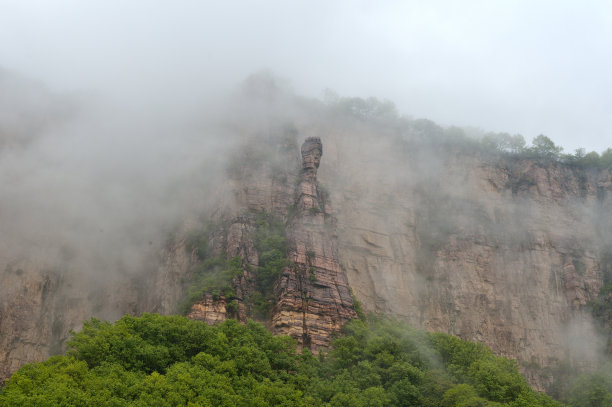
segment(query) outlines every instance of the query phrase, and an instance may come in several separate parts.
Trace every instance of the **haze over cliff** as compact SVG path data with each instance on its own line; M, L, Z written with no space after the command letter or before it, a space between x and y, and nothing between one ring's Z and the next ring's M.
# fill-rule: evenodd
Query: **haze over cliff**
M8 72L2 72L3 95L8 95L2 127L0 176L4 180L0 216L4 233L0 248L0 360L4 377L26 362L43 359L62 350L69 333L92 315L113 320L126 313L178 313L202 261L188 239L211 223L231 225L211 237L228 256L242 255L246 274L251 266L261 266L261 249L250 234L258 224L257 213L276 214L286 230L288 257L299 268L286 268L270 294L280 305L271 313L271 328L321 346L340 326L333 325L353 315L349 287L365 310L397 316L416 326L486 343L498 354L518 359L529 382L540 389L550 387L553 374L543 373L566 361L581 369L595 366L609 344L610 321L593 320L589 304L598 299L610 271L612 181L609 166L587 166L583 154L560 159L553 145L521 146L518 136L479 133L401 116L391 102L374 99L344 98L328 91L323 101L296 95L285 82L266 72L248 77L232 94L200 108L143 111L114 105L87 95L60 95ZM313 178L300 161L299 144L319 137L324 155ZM491 145L490 140L519 142L520 154L503 144ZM228 314L226 304L216 304L215 313ZM347 311L337 310L337 304L348 304Z

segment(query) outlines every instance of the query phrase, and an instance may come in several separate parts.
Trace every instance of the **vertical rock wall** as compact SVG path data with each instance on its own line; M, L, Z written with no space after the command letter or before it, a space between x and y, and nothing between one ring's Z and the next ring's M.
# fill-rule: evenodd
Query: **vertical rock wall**
M343 324L356 316L347 278L339 263L336 224L326 197L322 193L316 179L317 172L322 154L322 145L320 139L315 137L306 139L301 149L302 161L302 171L300 183L296 192L295 213L287 226L290 266L285 269L275 288L277 300L272 319L274 333L289 335L297 339L300 344L315 351L329 346L332 334L339 331Z
M314 351L329 344L330 335L355 315L348 282L366 310L393 315L428 330L445 332L489 345L495 353L517 359L531 384L543 390L550 379L539 374L565 358L585 364L594 363L607 341L598 334L587 305L597 296L603 283L602 256L612 249L612 176L609 171L582 171L557 163L541 163L525 159L508 160L461 153L415 153L409 148L398 148L385 138L336 136L328 133L325 165L318 169L323 150L320 140L311 137L303 144L301 162L296 144L290 139L256 139L236 161L227 189L233 191L231 197L221 194L218 205L223 208L213 217L224 225L210 236L214 253L243 258L243 274L233 279L237 307L228 310L227 298L206 295L192 308L191 317L215 323L230 316L243 321L253 314L248 300L256 288L256 268L261 260L253 239L258 213L269 213L285 223L289 264L274 286L275 304L266 323L273 332L290 335ZM96 284L76 278L80 273L63 273L46 254L25 261L0 256L0 379L27 362L41 360L62 349L70 331L93 315L106 319L144 312L175 313L185 292L194 256L186 251L183 235L159 253L158 267L146 267L146 272L124 276L123 280ZM318 177L330 188L336 210L332 211L328 195L317 182Z
M77 278L78 274L62 269L52 261L53 255L48 252L44 255L27 259L15 259L5 263L0 261L0 312L0 384L24 364L44 360L53 355L62 353L72 330L78 330L84 321L94 316L104 319L116 319L127 313L137 313L138 290L132 279L126 278L121 281L105 282L99 281L94 290L90 281L82 278Z
M289 266L285 268L274 286L274 305L269 321L262 321L270 326L275 333L295 337L300 345L315 350L328 347L333 333L338 332L344 323L356 316L347 278L339 263L336 225L327 196L321 191L316 177L322 154L322 145L319 138L307 138L301 149L302 163L301 170L297 173L289 171L282 176L265 168L248 173L249 182L238 184L238 197L243 199L243 206L250 211L229 221L230 226L220 235L224 242L216 248L217 253L223 252L229 258L239 255L243 260L243 276L233 278L233 282L238 308L235 316L227 312L227 299L223 296L215 298L208 294L192 306L189 317L211 323L216 323L232 316L242 321L253 316L248 298L256 289L256 270L259 265L259 256L254 243L254 231L257 218L255 214L265 212L282 220L286 227ZM283 158L289 163L295 163L295 156L288 152ZM285 164L287 169L293 167Z
M598 294L603 283L601 256L611 249L612 191L609 171L584 171L563 164L530 160L483 159L474 154L443 155L430 153L402 162L394 158L393 151L380 143L374 145L367 159L351 146L360 144L355 139L335 151L343 161L343 167L324 173L326 185L331 185L335 202L343 210L337 211L340 252L352 288L366 310L397 316L418 327L453 334L467 340L486 343L497 354L516 359L532 385L539 389L545 389L552 378L541 373L563 361L570 361L576 368L594 366L601 357L606 343L591 315L588 305Z

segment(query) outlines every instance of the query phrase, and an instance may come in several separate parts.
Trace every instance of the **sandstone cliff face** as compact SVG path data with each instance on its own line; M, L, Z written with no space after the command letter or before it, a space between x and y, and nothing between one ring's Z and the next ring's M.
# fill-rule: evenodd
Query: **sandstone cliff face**
M544 389L551 379L536 372L567 359L581 365L594 365L601 354L602 346L586 304L598 294L602 284L600 258L612 243L608 229L612 215L612 198L609 171L585 173L557 163L538 163L531 160L483 159L473 154L448 155L440 159L433 154L402 163L393 159L393 152L379 142L366 160L356 149L359 143L354 140L351 144L331 143L330 148L344 159L344 166L325 174L338 207L339 256L347 270L350 285L366 310L394 315L428 330L450 333L468 340L484 342L498 354L517 359L530 382L539 389ZM359 172L358 178L346 172Z
M252 305L249 300L256 290L256 277L252 270L259 265L259 255L254 244L254 237L256 217L252 215L243 215L232 219L227 228L222 227L215 229L210 237L213 255L231 258L240 257L242 264L242 275L232 277L232 284L234 291L232 301L235 305L235 310L228 309L228 300L225 295L217 296L206 293L203 298L192 305L186 317L212 324L222 322L228 318L234 318L244 323L253 316Z
M20 367L29 362L45 360L50 356L63 352L71 330L78 330L84 321L94 316L106 319L116 319L125 314L138 312L137 300L138 296L137 286L129 279L109 285L98 281L97 288L93 289L90 282L80 279L68 270L60 269L44 257L39 259L13 260L3 265L3 272L0 276L0 384Z
M48 296L56 291L59 281L59 277L53 273L36 273L32 271L33 267L26 264L12 264L1 276L0 287L2 287L2 294L0 298L0 330L2 334L0 338L0 377L5 378L22 365L34 360L42 360L50 355L50 343L57 342L58 338L54 338L52 330L52 299ZM6 287L14 287L16 292L11 295ZM35 317L26 319L26 314Z
M190 316L213 324L230 316L243 321L254 315L249 299L255 291L260 255L253 239L258 213L268 213L285 223L289 265L274 284L274 305L265 323L274 332L291 335L313 350L328 346L330 334L355 315L349 285L366 310L393 315L425 329L450 333L465 339L484 342L498 354L517 359L531 383L542 390L551 380L537 373L561 360L571 359L578 366L592 364L606 341L598 336L586 304L597 296L603 283L601 257L612 248L612 178L610 171L582 171L556 163L481 155L472 151L421 148L418 144L376 133L379 129L345 128L326 123L316 127L303 126L302 135L324 135L326 164L318 168L322 148L315 138L304 143L301 168L295 137L253 138L229 165L230 179L219 199L219 209L209 217L224 225L210 236L213 253L242 258L242 274L234 277L235 307L223 296L206 295L192 308ZM27 362L41 360L62 349L70 332L92 315L107 319L144 312L175 313L184 297L192 269L198 260L185 247L185 227L144 269L103 285L59 267L46 256L33 256L28 260L2 260L0 267L0 378ZM328 188L325 193L318 181Z
M215 299L211 294L207 293L201 300L192 305L191 309L187 316L188 318L205 322L212 325L222 322L229 318L230 316L227 310L227 303L225 297Z
M308 138L301 148L302 168L298 176L290 163L296 162L291 154L285 154L287 173L267 173L267 169L250 172L249 182L238 187L245 207L251 211L271 214L280 218L285 224L290 265L284 269L274 285L274 305L270 317L263 321L276 333L294 337L300 345L316 351L329 347L332 334L338 332L344 323L356 317L346 275L339 265L335 221L326 198L321 192L316 177L322 153L322 145L319 138ZM217 245L216 253L223 252L229 258L239 255L243 260L243 274L234 278L232 282L235 293L233 300L239 305L234 316L227 311L227 299L223 297L215 298L208 293L192 306L188 317L214 324L232 316L244 321L253 315L250 297L256 290L256 269L259 265L259 256L254 241L256 215L252 212L233 218L219 237L224 243Z
M289 222L287 229L291 265L284 270L275 287L276 303L272 317L273 331L279 334L289 335L297 339L299 344L314 351L328 347L333 333L339 332L340 328L349 320L357 317L346 276L339 263L335 222L328 203L323 196L316 179L316 175L322 153L322 146L319 138L308 138L302 147L302 171L301 180L296 192L295 215Z

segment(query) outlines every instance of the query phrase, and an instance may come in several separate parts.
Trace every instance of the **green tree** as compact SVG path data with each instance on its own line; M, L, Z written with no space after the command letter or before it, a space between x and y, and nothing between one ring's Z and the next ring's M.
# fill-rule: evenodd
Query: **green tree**
M519 154L524 151L526 142L522 135L518 134L513 136L506 133L486 133L480 142L485 149L504 153Z
M532 146L529 151L537 157L538 157L550 160L554 160L558 158L563 149L562 147L556 146L554 142L549 138L541 134L533 139Z
M260 324L251 321L243 325L232 319L215 326L177 316L168 317L146 314L141 317L125 316L113 324L92 319L72 338L70 355L54 357L45 362L26 365L12 376L0 393L0 406L160 406L164 407L195 406L421 406L429 407L458 406L495 406L508 405L514 407L553 407L559 404L529 388L512 361L494 356L488 348L444 334L428 334L391 319L375 318L367 321L356 320L345 325L344 335L336 339L329 354L321 353L316 357L306 350L298 356L295 341L286 337L274 337ZM603 370L597 377L588 377L578 384L572 400L573 405L608 406L610 392L606 385L612 382Z

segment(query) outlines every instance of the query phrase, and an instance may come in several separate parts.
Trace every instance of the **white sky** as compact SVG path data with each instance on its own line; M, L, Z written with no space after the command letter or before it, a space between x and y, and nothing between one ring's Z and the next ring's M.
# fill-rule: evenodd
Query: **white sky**
M431 119L443 125L473 126L488 130L523 134L527 140L543 132L570 152L579 147L600 151L612 145L612 1L487 0L483 1L288 1L89 0L0 0L0 66L43 81L56 90L89 90L108 92L128 100L175 99L186 100L230 88L253 72L267 68L291 80L298 93L317 97L328 87L345 96L373 96L393 100L402 114Z

